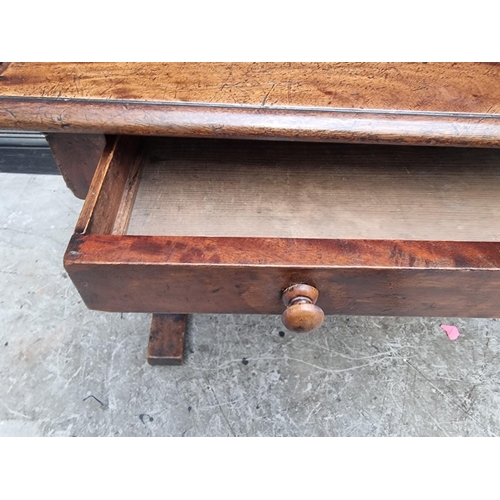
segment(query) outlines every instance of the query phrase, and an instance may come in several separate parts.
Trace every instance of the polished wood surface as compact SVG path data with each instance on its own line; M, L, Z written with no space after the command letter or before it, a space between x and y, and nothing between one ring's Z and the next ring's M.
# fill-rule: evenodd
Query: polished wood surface
M311 303L306 301L302 301L291 305L286 308L282 315L282 321L284 326L289 330L298 333L310 333L318 329L323 324L324 318L324 313L322 309Z
M327 314L475 317L500 317L498 294L500 287L500 254L497 243L391 241L371 240L329 240L242 238L208 238L95 235L74 235L65 254L65 267L87 306L92 309L127 312L283 314L284 306L281 299L281 291L296 283L307 283L321 291L317 304Z
M0 128L72 133L98 133L213 137L399 144L499 147L500 129L500 65L493 63L262 63L198 63L128 64L11 63L3 66L0 78Z
M477 241L500 241L500 149L408 147L299 143L159 138L143 141L144 163L127 233L131 235L182 236L213 236L366 239Z
M282 300L286 307L282 315L282 320L285 327L291 331L307 333L311 332L319 328L323 324L324 318L324 312L316 304L319 294L318 290L310 285L302 284L295 284L283 291L282 296Z

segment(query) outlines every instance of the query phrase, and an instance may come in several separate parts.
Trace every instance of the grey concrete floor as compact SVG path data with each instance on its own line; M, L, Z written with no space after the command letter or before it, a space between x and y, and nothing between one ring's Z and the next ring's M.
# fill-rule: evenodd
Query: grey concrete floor
M284 332L279 317L223 315L193 315L188 322L188 356L182 367L150 367L146 362L145 353L150 323L149 315L104 313L87 310L62 267L62 257L82 204L67 190L61 177L2 173L0 183L0 435L59 436L490 436L500 434L500 322L495 319L352 317L328 317L320 331L307 335ZM451 342L439 327L443 323L458 325L462 336Z

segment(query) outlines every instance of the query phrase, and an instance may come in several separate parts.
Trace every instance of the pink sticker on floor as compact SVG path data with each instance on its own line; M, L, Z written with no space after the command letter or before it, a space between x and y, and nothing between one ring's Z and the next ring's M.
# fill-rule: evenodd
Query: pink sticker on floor
M450 340L456 340L459 336L460 334L458 328L454 326L450 325L441 325L441 327L447 334Z

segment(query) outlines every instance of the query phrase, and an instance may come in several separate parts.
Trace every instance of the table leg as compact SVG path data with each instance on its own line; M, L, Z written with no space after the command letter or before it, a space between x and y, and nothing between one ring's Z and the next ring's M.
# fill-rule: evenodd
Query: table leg
M150 365L178 365L182 364L185 338L187 315L181 314L153 314L148 346L147 351L147 360Z

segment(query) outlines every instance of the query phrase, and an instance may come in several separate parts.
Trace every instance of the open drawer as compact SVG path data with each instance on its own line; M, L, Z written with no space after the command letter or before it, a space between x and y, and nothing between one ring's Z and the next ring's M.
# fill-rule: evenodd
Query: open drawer
M109 138L64 260L66 269L88 308L115 312L186 313L242 313L281 314L284 309L282 291L295 284L307 284L319 290L318 306L327 314L500 317L500 149L478 149L357 145L340 144L119 136Z

